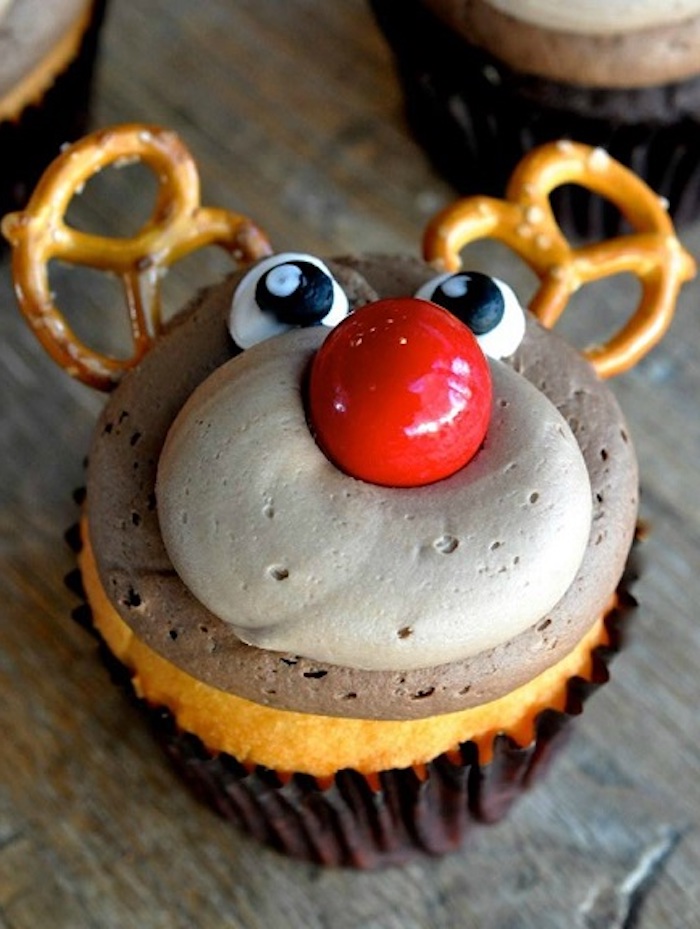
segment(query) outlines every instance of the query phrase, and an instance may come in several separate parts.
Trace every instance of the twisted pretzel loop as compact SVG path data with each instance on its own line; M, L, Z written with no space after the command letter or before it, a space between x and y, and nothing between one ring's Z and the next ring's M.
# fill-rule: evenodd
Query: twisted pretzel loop
M189 151L175 134L154 126L131 124L93 133L62 152L44 174L24 211L7 215L2 222L2 231L13 247L13 272L17 296L24 314L47 352L68 372L90 386L111 391L126 370L138 363L150 346L161 325L159 282L167 267L189 253L212 243L225 248L236 261L249 261L272 254L267 237L246 217L221 209L201 207L198 171ZM95 352L77 338L54 303L48 280L48 262L55 258L119 275L124 284L134 348L131 358L117 359ZM114 238L82 232L65 224L64 217L70 203L89 178L109 165L118 165L134 161L146 163L160 182L153 213L138 232L130 237Z
M438 214L426 228L423 244L424 258L442 269L456 271L461 267L460 251L469 243L486 237L500 240L526 261L542 282L529 307L546 327L554 326L574 292L586 283L622 272L633 272L643 285L639 306L622 327L603 345L590 348L584 353L601 377L607 378L633 367L662 337L670 324L681 285L695 275L695 260L681 247L664 205L643 181L600 149L573 142L552 142L532 151L519 164L509 182L504 200L478 196L461 199ZM554 188L569 183L579 184L607 198L618 207L636 232L582 247L571 247L554 217L549 198Z

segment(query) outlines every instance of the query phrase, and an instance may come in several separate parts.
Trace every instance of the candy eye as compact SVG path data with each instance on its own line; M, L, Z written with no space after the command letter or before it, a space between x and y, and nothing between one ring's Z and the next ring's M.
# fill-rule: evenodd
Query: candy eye
M522 340L525 330L525 315L511 287L500 280L478 272L461 272L446 273L431 279L417 291L416 296L429 300L450 311L471 329L485 354L495 360L512 355Z
M236 344L243 349L295 327L321 325L333 327L349 313L347 297L324 263L311 255L294 253L281 253L265 259L254 266L240 281L233 296L229 319L229 329Z

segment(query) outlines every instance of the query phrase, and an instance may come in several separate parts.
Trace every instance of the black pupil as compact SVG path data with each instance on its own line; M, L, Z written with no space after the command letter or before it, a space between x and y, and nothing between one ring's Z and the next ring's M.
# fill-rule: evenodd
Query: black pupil
M431 300L448 310L468 326L475 335L482 335L494 329L500 322L504 314L505 306L501 290L490 276L477 272L459 272L441 282L431 296Z
M294 326L311 326L319 324L330 311L333 303L333 287L331 278L314 264L304 261L295 261L278 265L270 269L257 283L255 295L256 302L261 310L272 314L282 323Z

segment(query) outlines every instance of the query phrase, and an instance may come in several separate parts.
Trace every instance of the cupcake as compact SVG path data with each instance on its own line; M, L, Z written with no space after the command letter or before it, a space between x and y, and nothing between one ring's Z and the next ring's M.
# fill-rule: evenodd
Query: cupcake
M199 206L195 166L176 136L153 127L127 126L95 134L60 156L25 211L5 218L23 310L41 341L67 371L111 393L93 435L79 527L70 534L80 569L70 580L84 600L76 615L97 633L110 668L147 715L159 740L195 793L241 828L287 854L329 865L376 867L457 848L474 825L498 820L548 761L564 723L608 676L606 659L618 644L617 621L632 603L624 578L637 522L637 464L627 424L604 378L635 363L667 326L679 286L694 270L655 197L619 165L609 162L604 175L624 195L642 190L660 230L651 232L643 205L634 214L642 235L610 244L616 268L635 252L645 296L631 323L607 345L584 356L524 311L507 283L459 267L464 244L482 234L520 241L544 284L534 304L541 315L561 309L562 280L585 275L591 259L570 248L536 204L464 200L436 218L425 235L425 257L364 255L324 259L301 252L273 252L262 233L245 217ZM203 291L152 338L145 331L147 302L138 302L134 357L121 363L94 353L75 339L51 300L44 266L57 255L111 269L132 283L153 283L170 262L212 241L227 248L242 266L227 279ZM56 215L90 172L126 157L142 159L158 173L162 187L154 219L134 239L115 241L71 232ZM530 197L540 176L591 163L586 147L551 146L519 169Z
M397 5L389 0L370 0L376 18L393 51L404 94L408 121L438 170L462 192L501 194L513 164L534 145L564 137L601 147L640 176L668 202L676 222L695 218L700 197L700 5L694 0L676 2L607 3L591 0L571 5L541 0L410 0ZM619 214L604 202L576 188L559 191L556 205L560 218L581 235L611 235L619 229Z
M40 175L66 142L76 139L85 131L89 108L91 80L106 0L52 0L48 3L37 0L0 0L0 140L2 185L0 189L0 212L4 213L25 204Z

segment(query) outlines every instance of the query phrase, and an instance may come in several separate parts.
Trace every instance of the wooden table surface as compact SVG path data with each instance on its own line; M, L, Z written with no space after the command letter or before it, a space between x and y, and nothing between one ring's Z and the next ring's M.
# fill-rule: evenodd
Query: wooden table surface
M327 871L288 861L244 838L194 802L176 780L134 711L110 684L88 636L69 619L74 600L61 580L73 563L61 535L76 515L70 492L81 483L83 457L102 397L72 381L47 359L15 309L6 255L2 260L0 331L1 388L0 569L0 929L138 929L198 927L396 929L465 927L563 929L700 927L700 724L698 714L700 566L699 417L700 281L686 288L669 337L640 366L614 382L637 443L643 476L643 515L651 527L628 646L614 664L613 681L593 699L546 783L535 789L503 825L478 832L462 853L376 874ZM178 130L199 160L206 202L240 210L265 226L275 246L329 255L355 250L418 252L423 224L454 195L432 172L406 130L389 57L362 0L206 0L112 0L96 88L95 125L137 120L161 123ZM127 169L90 185L73 211L76 221L110 233L134 228L145 215L141 201L149 182L137 169ZM108 344L119 337L116 293L96 274L57 267L53 277L61 306L83 308L75 323L90 335L104 327ZM563 323L573 338L590 339L595 319L608 320L607 306L632 307L636 284L624 277L590 288ZM167 279L166 302L176 308L199 280L218 276L226 261L210 255L187 263ZM532 279L504 255L484 249L474 255L475 264L497 261L525 292ZM685 231L686 244L700 254L700 225Z

